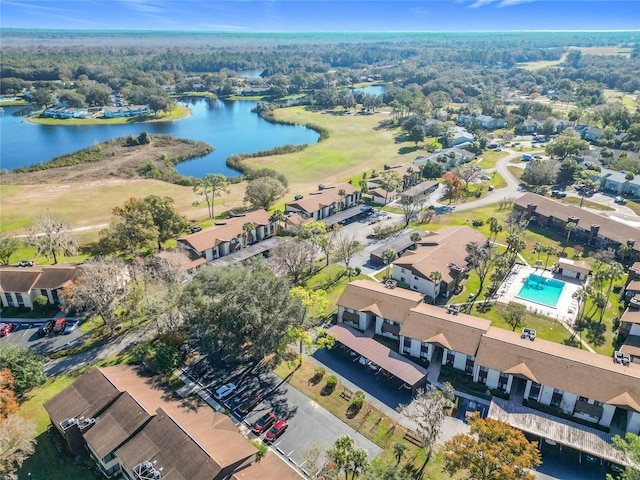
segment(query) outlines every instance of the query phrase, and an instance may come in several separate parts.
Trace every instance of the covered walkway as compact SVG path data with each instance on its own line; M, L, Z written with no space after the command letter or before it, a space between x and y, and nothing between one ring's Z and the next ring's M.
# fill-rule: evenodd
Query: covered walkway
M344 324L339 324L328 329L327 333L336 336L338 342L366 359L376 365L382 370L400 379L407 385L413 389L424 385L426 381L427 370L404 357L398 353L386 347L372 338L361 332Z
M617 464L630 466L620 455L611 443L611 436L604 432L518 404L501 399L493 397L488 414L488 418L504 422L519 430L556 443Z

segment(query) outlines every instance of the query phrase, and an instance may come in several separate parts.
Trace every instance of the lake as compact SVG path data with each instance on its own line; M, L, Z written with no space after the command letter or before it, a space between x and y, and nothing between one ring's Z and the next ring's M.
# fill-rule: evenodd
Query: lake
M213 146L215 151L203 157L179 164L175 167L183 175L201 177L208 173L219 173L229 176L239 175L225 165L226 158L232 154L257 152L288 144L315 144L320 136L316 132L301 126L281 125L269 123L250 110L257 105L252 101L230 101L202 98L187 98L177 102L190 107L192 115L181 120L141 124L54 126L23 122L25 114L18 114L25 107L4 107L4 112L0 116L0 166L4 169L13 169L48 161L57 156L76 151L115 137L137 136L142 132L169 134L182 138L203 141Z
M374 95L381 95L385 93L386 87L382 85L371 85L369 86L357 88L353 88L351 89L352 93L364 93Z

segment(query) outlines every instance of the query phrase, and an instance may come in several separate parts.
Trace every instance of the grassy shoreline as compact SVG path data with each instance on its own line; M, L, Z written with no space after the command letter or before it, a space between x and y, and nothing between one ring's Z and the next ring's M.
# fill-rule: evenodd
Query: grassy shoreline
M38 114L25 118L24 122L34 123L43 125L64 126L104 125L140 123L153 123L178 120L191 116L191 109L181 105L177 105L168 113L132 117L110 118L96 118L84 119L80 118L64 119L60 119L40 117Z

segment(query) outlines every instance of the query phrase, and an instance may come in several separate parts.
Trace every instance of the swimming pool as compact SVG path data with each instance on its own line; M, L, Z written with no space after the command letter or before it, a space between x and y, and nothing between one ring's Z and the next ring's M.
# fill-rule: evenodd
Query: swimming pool
M519 292L517 296L523 299L552 307L555 307L565 285L565 282L543 277L535 274L530 274Z

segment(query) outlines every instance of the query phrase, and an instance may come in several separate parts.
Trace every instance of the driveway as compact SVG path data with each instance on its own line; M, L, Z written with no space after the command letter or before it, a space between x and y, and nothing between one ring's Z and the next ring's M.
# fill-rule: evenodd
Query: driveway
M39 328L47 319L29 320L31 319L13 319L3 318L1 323L14 323L18 326L12 332L5 336L0 338L0 346L13 343L28 348L33 348L41 354L46 355L61 350L82 344L86 340L87 333L80 331L79 327L69 334L51 334L44 337L40 337L36 334Z

